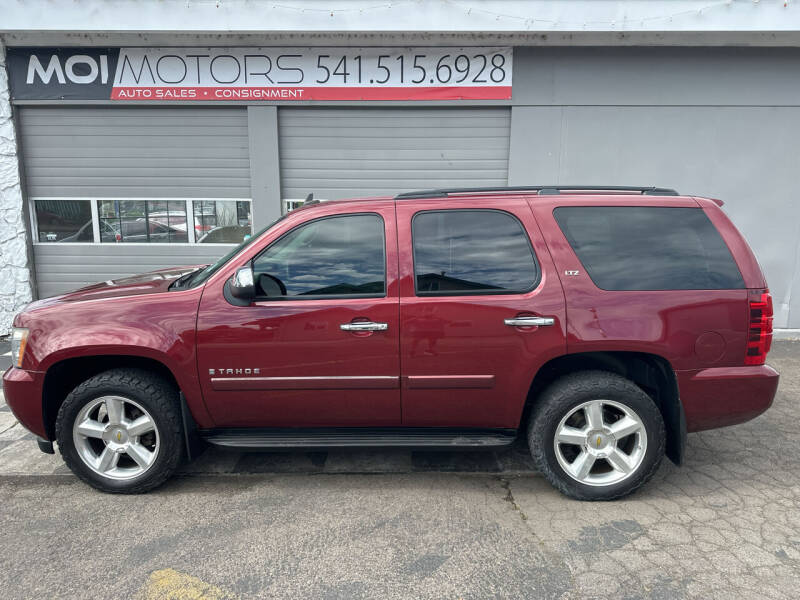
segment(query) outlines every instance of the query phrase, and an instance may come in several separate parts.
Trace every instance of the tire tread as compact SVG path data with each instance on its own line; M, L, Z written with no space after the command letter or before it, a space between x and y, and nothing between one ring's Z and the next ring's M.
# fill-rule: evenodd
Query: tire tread
M617 500L633 493L650 480L659 468L665 451L666 432L662 416L658 408L649 396L632 381L612 372L597 370L572 373L558 379L545 389L538 399L532 411L529 422L528 435L529 448L537 468L554 487L564 495L580 500L601 501ZM644 396L650 401L648 405L652 411L651 417L658 424L656 458L643 472L636 474L634 485L614 493L599 497L582 492L577 481L574 486L552 469L545 454L545 446L538 437L543 425L553 419L563 419L564 404L576 396L592 395L599 388L613 391L623 397L631 394ZM648 438L648 443L655 441Z
M142 494L161 485L172 476L180 463L183 455L183 430L180 411L177 402L177 390L160 376L147 370L132 368L115 368L98 374L86 380L69 393L60 407L56 420L56 437L62 458L73 473L86 483L105 492L123 494ZM164 464L158 466L140 481L123 487L111 486L90 476L80 459L66 451L67 444L71 444L72 424L67 422L68 414L75 404L84 402L89 398L108 392L109 388L127 388L135 388L148 398L148 402L154 405L161 417L158 424L161 437L170 436L179 441L177 445L178 451L168 454ZM162 439L162 452L167 445Z

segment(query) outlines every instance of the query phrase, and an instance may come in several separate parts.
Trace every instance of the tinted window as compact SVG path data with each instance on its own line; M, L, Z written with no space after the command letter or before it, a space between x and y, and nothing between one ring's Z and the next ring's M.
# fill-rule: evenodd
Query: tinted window
M90 200L35 200L35 210L39 242L93 242L92 218Z
M730 289L745 287L741 275L727 247L716 229L700 208L640 207L575 207L555 208L554 215L559 225L590 277L599 288L610 290Z
M520 222L508 213L490 210L449 210L418 213L413 219L412 228L417 293L421 295L473 294L488 293L517 293L532 290L538 279L538 268L527 236Z
M254 269L258 294L267 297L283 296L350 295L383 294L385 288L384 226L381 217L371 214L342 216L320 219L301 226L288 233L262 253L254 262Z

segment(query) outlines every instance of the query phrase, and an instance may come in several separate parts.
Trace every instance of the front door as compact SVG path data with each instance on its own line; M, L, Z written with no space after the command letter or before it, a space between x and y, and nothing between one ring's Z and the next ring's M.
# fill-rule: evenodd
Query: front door
M454 197L396 204L400 254L401 290L401 352L404 426L474 427L479 428L517 428L532 380L541 365L565 352L565 305L561 285L526 199L482 197Z
M198 315L198 365L205 402L217 427L275 427L390 426L400 424L398 284L397 279L396 234L393 205L388 202L361 213L346 212L347 206L313 211L314 216L296 224L252 259L257 297L249 306L235 306L224 299L222 289L205 290Z

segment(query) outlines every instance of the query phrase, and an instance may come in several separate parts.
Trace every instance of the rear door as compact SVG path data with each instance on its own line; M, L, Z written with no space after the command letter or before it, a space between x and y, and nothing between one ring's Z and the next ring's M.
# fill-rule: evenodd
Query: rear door
M518 428L522 409L534 375L546 361L565 352L565 306L561 285L532 213L524 197L500 198L452 198L396 201L400 263L400 338L403 424L407 426Z

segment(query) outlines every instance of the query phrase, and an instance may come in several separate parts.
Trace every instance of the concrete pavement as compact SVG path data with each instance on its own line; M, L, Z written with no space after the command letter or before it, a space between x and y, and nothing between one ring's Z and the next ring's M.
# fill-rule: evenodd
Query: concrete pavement
M96 493L65 472L58 458L39 454L31 440L18 439L0 449L0 594L5 598L49 597L160 598L206 597L433 598L795 598L800 587L800 363L800 343L776 343L769 361L783 373L779 394L772 409L754 421L736 427L690 435L687 465L678 469L666 461L652 482L631 498L613 503L579 503L560 496L518 456L432 458L403 452L266 455L210 452L164 487L146 496L120 497Z

